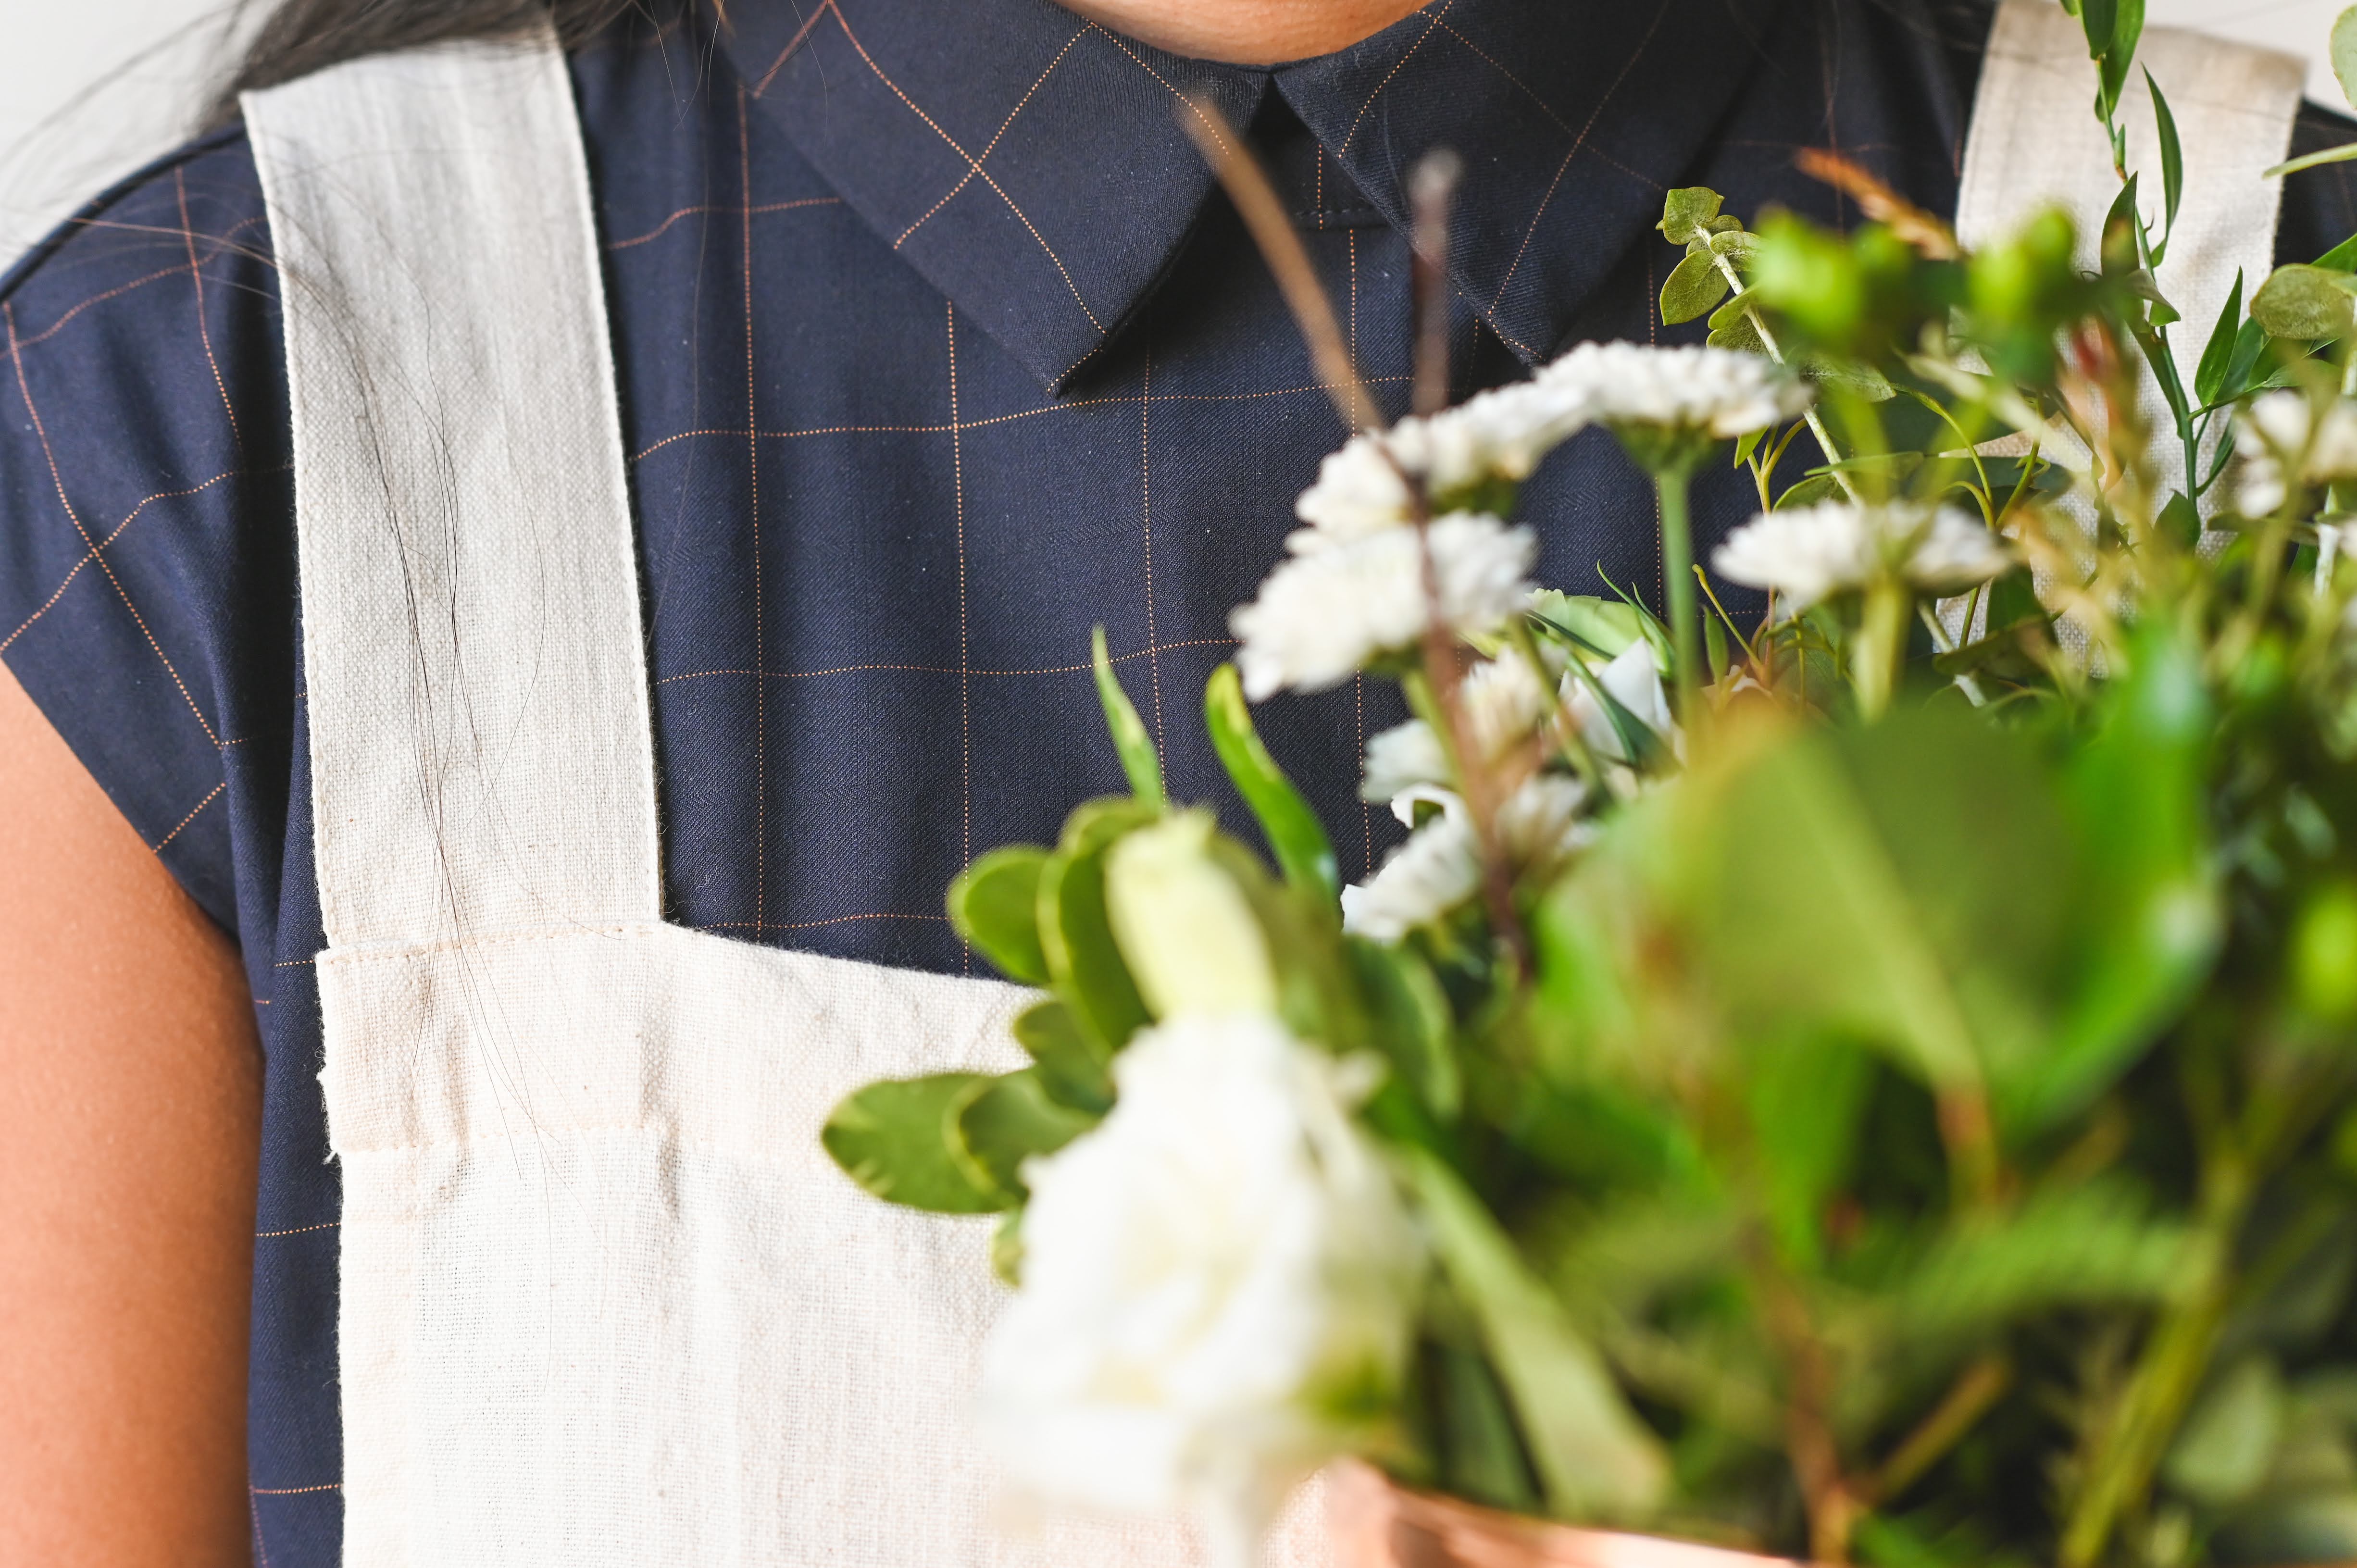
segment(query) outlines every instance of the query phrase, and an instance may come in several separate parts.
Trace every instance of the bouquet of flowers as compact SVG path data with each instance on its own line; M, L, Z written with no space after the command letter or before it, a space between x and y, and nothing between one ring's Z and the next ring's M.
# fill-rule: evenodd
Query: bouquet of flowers
M1709 347L1583 346L1522 382L1447 408L1428 356L1413 415L1378 425L1271 199L1228 145L1219 155L1358 434L1326 461L1205 698L1205 721L1266 854L1165 797L1152 746L1097 643L1097 685L1132 793L1081 806L1056 843L987 854L949 892L949 914L974 950L1041 996L1013 1026L1029 1067L869 1085L837 1109L825 1140L848 1174L882 1198L951 1214L994 1215L1009 1299L985 1352L977 1426L1021 1487L1090 1508L1200 1509L1218 1556L1240 1564L1294 1485L1338 1456L1378 1467L1394 1495L1843 1563L2275 1563L2357 1559L2357 242L2233 293L2186 384L2153 268L2167 251L2180 164L2163 100L2163 198L2149 218L2126 171L2090 274L2060 211L1976 253L1857 167L1817 157L1872 220L1845 236L1775 213L1749 229L1701 188L1667 197L1665 319L1710 318ZM1514 492L1552 446L1601 424L1660 489L1666 605L1538 589ZM1410 830L1367 883L1341 888L1319 823L1255 738L1247 704L1365 674L1398 682L1413 718L1367 745L1363 789ZM1703 464L1733 460L1757 482L1760 513L1699 564L1688 550L1686 486ZM2083 5L2111 125L2142 8ZM1437 279L1449 169L1430 163L1417 179L1421 264ZM1757 626L1726 614L1713 579L1766 591Z

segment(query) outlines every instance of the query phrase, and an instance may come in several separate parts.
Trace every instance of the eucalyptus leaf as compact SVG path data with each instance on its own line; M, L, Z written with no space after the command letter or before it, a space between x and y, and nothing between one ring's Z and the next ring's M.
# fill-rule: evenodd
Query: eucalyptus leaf
M2343 285L2349 274L2323 267L2293 263L2276 269L2251 299L2251 316L2271 337L2303 341L2336 339L2347 334L2352 323L2352 300Z
M1729 285L1712 252L1706 249L1687 255L1672 269L1661 290L1660 309L1663 324L1678 325L1706 315L1729 291Z
M1115 1097L1108 1069L1108 1056L1081 1027L1068 1005L1051 998L1035 1004L1016 1016L1010 1028L1018 1045L1031 1057L1043 1088L1055 1100L1078 1111L1100 1116L1110 1109Z
M969 1165L952 1150L952 1120L974 1092L993 1081L988 1075L959 1072L872 1083L846 1097L831 1112L820 1136L823 1147L852 1179L877 1197L918 1209L953 1214L988 1213L1007 1207L1006 1194L974 1178Z
M955 1135L951 1149L978 1187L986 1185L1017 1205L1028 1196L1022 1176L1022 1163L1034 1155L1050 1155L1095 1124L1098 1119L1060 1103L1048 1091L1040 1074L1033 1069L978 1080L953 1104L950 1121Z
M951 886L946 899L948 916L955 932L1010 978L1026 985L1045 986L1049 979L1038 926L1039 882L1049 852L1034 845L1014 845L993 851L976 859Z
M1708 224L1719 216L1722 199L1718 193L1705 188L1677 188L1668 191L1664 199L1663 216L1656 226L1671 244L1685 245L1699 233L1708 233Z

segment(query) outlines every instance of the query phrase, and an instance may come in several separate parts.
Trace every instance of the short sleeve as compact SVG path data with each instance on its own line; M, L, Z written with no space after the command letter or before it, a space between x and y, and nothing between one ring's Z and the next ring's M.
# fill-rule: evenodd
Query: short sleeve
M2330 164L2286 177L2277 232L2276 263L2311 262L2357 231L2357 164ZM2289 156L2296 157L2357 140L2357 121L2313 102L2303 102L2296 119Z
M287 406L274 267L258 177L242 132L232 127L194 143L98 199L0 280L0 657L146 843L214 919L238 932L242 905L267 909L285 829L296 680L295 557Z

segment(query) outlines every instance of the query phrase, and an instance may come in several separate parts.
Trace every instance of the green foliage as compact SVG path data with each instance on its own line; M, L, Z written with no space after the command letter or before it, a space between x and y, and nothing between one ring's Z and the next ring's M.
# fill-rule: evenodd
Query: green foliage
M959 935L1014 981L1035 986L1047 983L1048 972L1038 923L1039 879L1049 854L1036 846L1017 845L994 851L977 859L952 886L945 900L951 923Z
M1231 779L1257 821L1284 875L1296 886L1331 897L1339 887L1335 859L1323 826L1260 741L1243 695L1240 678L1232 665L1222 664L1206 685L1204 702L1205 722L1214 748Z
M1099 625L1092 632L1092 670L1103 713L1134 798L1142 803L1155 807L1163 804L1164 795L1158 756L1153 740L1113 671L1103 627Z
M986 1074L944 1073L910 1079L877 1082L856 1091L834 1109L821 1135L824 1148L853 1179L877 1197L908 1207L947 1214L985 1214L1006 1207L1003 1194L986 1179L978 1181L970 1161L952 1153L956 1118L975 1090L990 1084Z
M2293 263L2277 268L2251 300L2252 317L2273 338L2305 341L2336 340L2347 335L2352 324L2352 302L2350 274L2319 266Z

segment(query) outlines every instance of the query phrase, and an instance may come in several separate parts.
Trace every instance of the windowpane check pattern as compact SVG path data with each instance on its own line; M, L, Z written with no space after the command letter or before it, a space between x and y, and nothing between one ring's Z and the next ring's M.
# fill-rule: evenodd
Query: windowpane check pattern
M1849 213L1790 167L1796 147L1834 145L1946 211L1989 12L1975 0L1442 0L1344 54L1265 72L1175 59L1039 0L731 0L729 28L694 12L631 23L574 58L603 240L638 522L660 764L668 918L739 939L953 973L974 967L941 915L942 886L976 853L1050 835L1076 800L1120 787L1085 668L1090 628L1101 623L1178 794L1236 813L1199 724L1201 683L1231 649L1224 618L1279 554L1293 497L1343 434L1274 288L1178 124L1188 93L1215 102L1273 166L1371 382L1395 407L1408 381L1403 173L1428 147L1452 145L1469 165L1452 278L1459 391L1500 381L1583 338L1666 338L1651 305L1671 254L1651 229L1667 187L1707 182L1747 214L1773 200L1832 222ZM330 1568L339 1547L335 1276L339 1197L317 1090L317 908L277 283L251 156L235 127L201 139L94 204L0 285L0 654L191 895L242 940L269 1062L254 1312L252 1475L258 1563ZM1593 435L1558 453L1526 492L1552 582L1660 591L1652 498ZM1350 686L1262 710L1270 746L1313 789L1351 874L1380 858L1390 824L1351 796L1356 750L1395 714ZM2355 225L2340 166L2294 183L2284 252L2311 256ZM1706 540L1745 516L1748 486L1722 472L1699 498ZM2345 140L2345 128L2311 111L2303 145Z

